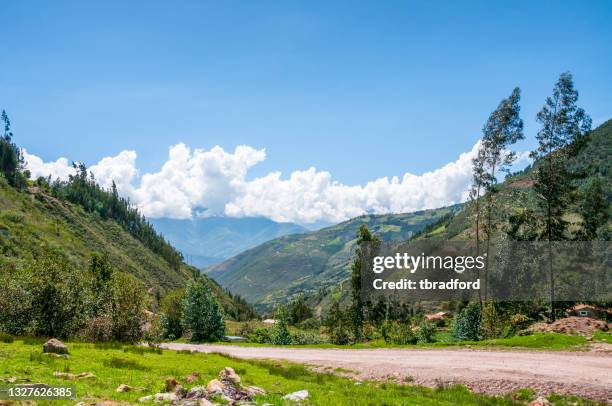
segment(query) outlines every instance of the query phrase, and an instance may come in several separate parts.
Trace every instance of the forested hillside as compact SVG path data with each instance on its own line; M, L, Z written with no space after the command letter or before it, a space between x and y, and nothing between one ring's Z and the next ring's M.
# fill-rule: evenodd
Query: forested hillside
M222 285L242 295L264 309L270 309L277 303L299 293L306 294L309 305L316 308L328 308L332 301L332 293L343 302L348 298L349 286L344 284L350 277L350 259L354 253L357 230L361 224L366 224L372 233L380 236L383 240L428 239L473 240L475 236L475 220L476 206L473 202L449 208L419 212L410 214L375 216L362 216L340 224L307 234L286 236L261 245L211 268L208 274ZM572 177L572 186L570 195L570 211L563 216L568 225L567 230L568 238L579 239L587 237L582 236L585 201L593 201L587 196L593 192L593 186L601 182L609 213L612 199L611 172L612 138L612 119L589 133L575 148L568 163ZM534 215L537 205L537 194L534 188L534 168L537 163L507 177L495 188L495 203L492 214L495 219L492 233L496 235L515 233L514 238L537 238L533 230L535 226ZM612 230L609 219L607 225L599 226L596 231L599 239L608 239Z
M582 229L584 218L585 202L592 200L590 196L593 184L601 183L604 203L607 207L607 224L599 227L596 238L608 240L612 232L610 205L612 201L612 135L612 120L608 120L592 131L576 146L577 150L568 160L567 164L572 177L572 187L568 197L570 210L564 217L568 224L568 238L585 239L576 232ZM535 164L507 177L498 187L494 212L496 223L494 233L519 233L518 238L528 238L525 234L527 226L535 226L533 214L537 206L538 196L534 188L535 169L539 163ZM475 239L475 225L476 207L475 203L469 203L452 218L443 219L429 232L417 237L424 238L463 240Z
M72 276L90 277L89 273L100 267L97 258L103 258L103 268L110 266L115 274L125 273L133 275L149 293L149 305L154 311L157 302L171 290L182 288L190 281L199 276L199 270L184 263L181 254L159 234L147 220L125 199L119 196L115 189L103 190L83 164L75 165L75 174L65 181L40 178L34 181L28 179L29 173L23 161L19 147L14 141L7 115L3 111L2 118L4 133L0 138L0 277L23 275L40 268L42 276L46 268L59 267ZM230 295L216 283L201 275L230 318L239 318L253 313L249 305L239 297ZM63 281L50 281L59 284Z
M339 224L310 233L290 235L272 240L212 267L208 271L208 275L233 292L237 293L263 308L269 308L295 294L304 293L313 294L322 289L333 288L350 276L350 262L355 250L357 232L362 224L366 224L371 231L385 240L405 240L424 229L430 224L459 210L460 205L433 210L428 210L405 214L373 215L361 216Z

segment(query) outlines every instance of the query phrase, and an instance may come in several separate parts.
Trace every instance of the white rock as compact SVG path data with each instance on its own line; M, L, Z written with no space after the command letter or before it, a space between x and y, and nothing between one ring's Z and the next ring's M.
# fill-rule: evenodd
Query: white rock
M264 389L256 386L249 386L243 389L251 396L259 395L263 395L267 392Z
M308 398L309 394L308 390L301 390L285 395L283 399L297 402L302 401Z
M155 402L174 402L178 400L179 400L179 396L178 396L174 393L158 393L156 394L155 395Z

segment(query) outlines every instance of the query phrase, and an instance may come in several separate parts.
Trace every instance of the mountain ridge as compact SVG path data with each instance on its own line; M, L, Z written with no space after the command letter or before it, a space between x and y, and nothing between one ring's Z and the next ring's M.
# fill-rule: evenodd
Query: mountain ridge
M262 217L249 217L237 218L216 216L201 218L180 220L164 218L153 219L149 220L160 233L178 249L182 252L187 262L201 269L222 261L265 242L269 240L290 234L307 232L307 229L294 223L281 223Z

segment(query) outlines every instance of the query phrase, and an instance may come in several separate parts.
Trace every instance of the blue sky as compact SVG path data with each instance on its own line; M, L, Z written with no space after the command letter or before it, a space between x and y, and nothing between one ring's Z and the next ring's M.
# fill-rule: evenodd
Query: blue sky
M415 2L403 1L344 2L340 1L212 2L199 1L61 2L11 1L2 4L2 67L0 71L0 105L10 113L18 143L47 162L62 156L91 164L125 150L136 150L139 171L157 171L167 158L169 146L182 142L190 147L209 149L217 144L229 151L242 144L266 149L266 159L249 170L249 178L280 170L284 175L313 166L332 173L335 180L348 184L361 184L380 177L424 172L438 168L472 148L490 111L517 85L523 89L522 110L528 137L532 138L537 128L534 118L561 71L571 70L581 95L580 102L597 124L612 116L612 1ZM518 147L524 149L534 146L531 139Z

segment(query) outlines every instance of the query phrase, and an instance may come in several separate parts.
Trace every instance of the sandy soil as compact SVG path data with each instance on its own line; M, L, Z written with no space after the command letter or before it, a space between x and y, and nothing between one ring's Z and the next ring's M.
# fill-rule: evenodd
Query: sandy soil
M503 350L447 349L321 349L299 348L246 347L222 345L167 343L162 346L169 349L222 353L241 358L284 360L311 365L320 368L341 368L353 371L355 379L392 379L402 382L411 382L434 387L442 384L463 383L474 391L495 394L506 393L520 388L529 387L544 395L552 392L578 395L602 401L612 402L612 352L607 348L589 352L560 352Z

